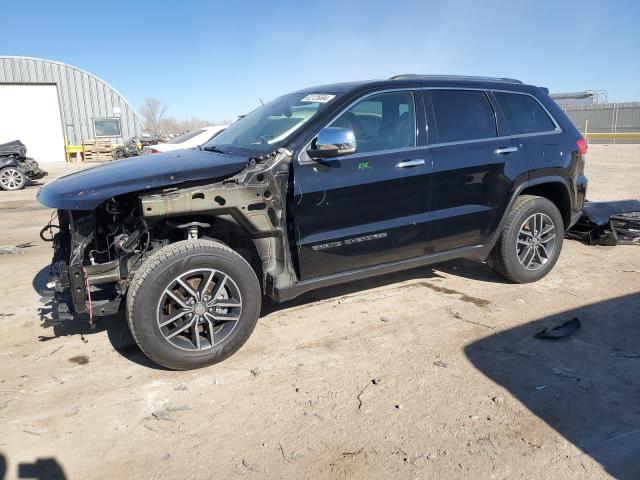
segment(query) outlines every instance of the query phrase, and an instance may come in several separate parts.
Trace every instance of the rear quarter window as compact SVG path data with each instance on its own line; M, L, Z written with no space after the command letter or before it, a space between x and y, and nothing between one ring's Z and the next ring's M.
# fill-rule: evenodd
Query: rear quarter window
M494 95L497 100L508 123L512 134L516 135L523 134L551 132L555 131L555 125L544 109L536 99L529 95L503 92L494 92Z
M468 90L431 90L431 96L436 123L438 143L443 143L474 140L496 137L497 133L494 111L484 91Z

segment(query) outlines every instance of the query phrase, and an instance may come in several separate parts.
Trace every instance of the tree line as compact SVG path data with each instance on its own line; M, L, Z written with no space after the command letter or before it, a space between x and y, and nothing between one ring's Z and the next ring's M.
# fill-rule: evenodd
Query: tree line
M225 120L222 122L213 122L193 116L187 119L179 120L172 116L166 115L168 106L156 98L148 98L140 108L139 112L142 118L143 124L146 129L158 135L165 134L174 134L186 132L199 128L219 124L231 124L232 120Z

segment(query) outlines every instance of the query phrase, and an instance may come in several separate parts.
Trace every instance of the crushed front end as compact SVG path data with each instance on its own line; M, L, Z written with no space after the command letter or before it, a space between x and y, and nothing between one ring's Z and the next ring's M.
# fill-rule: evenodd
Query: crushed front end
M48 175L47 171L41 169L37 161L33 159L28 157L23 157L20 162L21 167L28 179L33 180L37 180L43 178Z
M116 313L126 290L131 271L135 270L152 247L146 222L136 216L136 201L124 199L117 201L112 199L93 211L57 210L58 225L54 225L52 220L43 230L41 236L53 241L54 253L51 266L52 282L55 287L54 305L60 320L70 319L77 314L87 314L91 320L96 316L103 316ZM53 237L47 237L47 233L57 230Z
M54 278L51 287L55 286L55 307L61 320L70 319L82 314L92 318L117 313L136 272L151 254L176 241L200 238L225 244L240 254L253 268L262 283L264 293L274 296L277 289L291 285L297 279L289 249L289 226L286 213L291 151L280 149L268 156L249 159L243 162L222 158L230 164L219 166L216 177L131 191L104 199L97 184L114 178L114 174L99 175L100 167L86 170L52 182L42 189L38 197L43 204L57 209L58 222L50 222L40 234L43 239L53 241L54 253L51 270ZM109 185L109 193L121 191L125 185ZM86 177L83 190L77 187L79 175ZM113 164L119 169L132 163L128 160ZM175 183L179 173L168 173Z

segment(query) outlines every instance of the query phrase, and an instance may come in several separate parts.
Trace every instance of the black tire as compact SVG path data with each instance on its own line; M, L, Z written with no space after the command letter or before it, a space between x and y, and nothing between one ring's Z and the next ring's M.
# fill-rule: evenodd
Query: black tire
M175 243L163 248L149 257L135 274L127 293L127 313L129 326L134 339L145 354L155 362L170 369L185 370L203 367L222 361L237 351L250 336L257 322L262 301L260 286L252 268L239 254L221 243L205 240L188 240ZM205 309L205 313L191 313L197 325L197 315L204 315L200 317L202 333L193 334L192 327L169 340L161 327L161 314L167 306L163 302L172 285L181 288L175 280L181 276L209 269L227 277L224 289L231 291L231 285L240 298L239 318L221 342L209 341L207 328L213 328L213 321L209 324L206 319L212 317ZM179 341L185 346L197 336L197 348L201 348L201 341L209 347L201 350L186 350L173 343ZM180 321L184 325L192 321L185 316ZM178 306L172 314L184 310ZM201 287L189 284L195 291ZM233 296L230 292L226 297L231 301ZM222 322L220 328L232 324ZM195 305L207 306L206 301ZM217 279L211 291L217 286Z
M0 189L7 191L12 191L19 190L24 188L27 182L27 178L25 172L20 168L16 166L8 166L0 169Z
M117 148L113 150L112 155L115 161L116 160L117 160L125 158L126 156L124 148L120 147L117 147Z
M531 195L523 195L516 200L504 224L497 242L487 260L490 267L497 273L509 280L516 283L529 283L539 280L549 273L557 261L562 247L564 232L564 223L561 215L555 204L545 198ZM551 238L551 233L541 237L535 244L528 245L524 242L529 241L527 232L522 230L532 230L523 224L534 215L539 219L544 219L543 225L548 221L552 222L555 237ZM540 248L538 244L549 238L544 246L549 246L549 242L554 241L552 252L546 252L551 248ZM534 265L526 268L527 261L540 262L539 266ZM523 255L531 247L531 257ZM545 228L539 228L538 232L543 232ZM546 259L544 253L549 253ZM533 242L534 234L530 241ZM535 250L539 250L536 256ZM528 226L532 222L527 222ZM551 225L547 223L547 228Z

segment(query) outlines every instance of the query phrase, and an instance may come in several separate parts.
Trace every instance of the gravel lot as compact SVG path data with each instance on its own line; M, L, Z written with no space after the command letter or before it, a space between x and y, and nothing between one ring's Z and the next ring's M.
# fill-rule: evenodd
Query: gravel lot
M165 371L150 363L134 345L122 316L101 320L93 331L81 321L54 325L41 315L38 290L46 283L51 250L37 235L52 213L35 201L36 185L20 192L0 192L0 246L33 243L22 254L0 255L0 478L42 472L53 478L87 479L104 478L407 478L640 478L640 248L634 246L594 247L567 240L555 270L540 282L528 285L506 284L482 264L458 261L313 292L283 306L267 303L253 336L239 352L221 364L203 370L187 372ZM640 145L594 145L587 156L591 201L640 197ZM579 333L563 341L543 341L532 338L539 328L578 316L583 325ZM72 167L44 165L56 177Z

